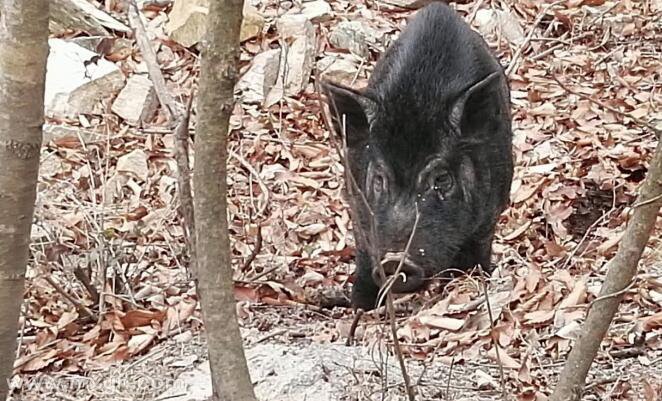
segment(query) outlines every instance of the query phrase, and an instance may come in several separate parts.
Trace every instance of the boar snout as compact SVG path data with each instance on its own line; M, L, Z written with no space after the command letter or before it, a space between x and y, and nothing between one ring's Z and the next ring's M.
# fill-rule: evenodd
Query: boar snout
M402 252L387 252L381 262L383 268L387 279L395 273L404 256L404 263L400 270L398 277L391 288L394 293L405 293L417 291L423 285L425 277L425 273L423 269L415 263ZM373 278L376 283L384 284L380 278L379 267L375 267L372 272Z

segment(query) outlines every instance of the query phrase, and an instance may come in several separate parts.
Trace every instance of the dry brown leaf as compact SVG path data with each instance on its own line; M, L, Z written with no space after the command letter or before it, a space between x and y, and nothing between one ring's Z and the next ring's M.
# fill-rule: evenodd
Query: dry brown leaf
M418 317L419 322L423 325L436 328L445 330L456 331L462 328L465 322L465 320L446 317L434 315L423 315Z
M643 389L643 393L645 401L659 401L660 397L662 394L662 384L659 383L655 386L651 384L645 378L641 381Z
M156 337L156 333L151 333L147 334L143 334L133 335L129 340L127 344L129 355L136 355L144 350L154 341Z
M72 310L74 311L66 311L61 315L59 321L58 319L57 326L58 330L62 330L63 328L71 323L75 322L78 318L79 316L77 312L78 311Z
M531 264L528 268L528 273L525 278L525 284L526 282L525 288L529 293L533 293L538 286L540 281L542 277L542 273L537 265Z
M508 355L507 350L503 349L499 349L499 357L497 358L496 348L492 347L487 353L487 356L492 360L496 362L501 364L504 368L511 369L519 369L522 365L520 362Z
M645 332L649 332L657 329L662 328L662 312L659 312L642 320L642 328Z
M14 364L15 368L23 372L36 372L42 370L54 362L58 359L58 351L52 348L42 352L25 356L17 359Z
M517 238L521 235L530 227L532 222L529 219L528 221L521 225L516 229L512 231L508 234L501 238L505 241L509 241L513 240Z
M526 313L524 317L527 323L536 325L539 324L547 323L551 322L554 316L555 312L554 310L542 310L536 311Z
M166 313L162 310L130 310L124 314L119 317L125 329L129 329L142 326L147 326L151 325L155 321L160 323L164 318Z

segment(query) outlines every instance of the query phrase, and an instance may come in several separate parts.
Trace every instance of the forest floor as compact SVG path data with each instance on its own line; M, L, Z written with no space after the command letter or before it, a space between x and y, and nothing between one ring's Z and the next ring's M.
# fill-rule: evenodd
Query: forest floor
M489 280L460 276L440 290L434 286L408 298L398 320L398 335L421 399L476 400L501 399L546 400L593 299L597 296L607 263L616 251L662 124L662 1L567 0L558 2L477 0L452 3L461 15L483 34L510 77L516 164L510 207L502 214L494 247L497 270ZM111 110L112 99L105 99L99 113L67 118L51 116L47 121L18 356L12 381L13 399L104 400L204 399L204 384L188 379L205 375L206 348L197 296L190 273L185 231L180 217L174 135L161 108L143 124L129 124ZM342 167L322 118L313 76L303 74L306 80L288 94L276 85L262 100L240 93L231 122L229 171L229 211L237 308L256 390L262 400L317 399L324 393L332 400L404 400L402 380L386 325L374 316L364 317L357 333L357 346L344 346L353 314L347 307L324 308L326 291L348 292L354 249L348 207L342 196ZM242 43L242 75L266 52L295 47L280 19L296 13L312 18L314 42L302 51L326 77L360 88L365 85L376 60L414 12L370 0L304 2L303 12L295 1L250 1L263 19L256 33ZM625 293L622 304L589 375L586 400L662 400L662 222L659 218L633 284ZM146 22L171 94L183 106L199 82L198 52L169 39L164 27L173 8L164 1L145 5ZM112 38L124 48L102 52L128 78L146 70L132 36L118 33ZM57 34L70 42L87 35L78 31ZM120 1L108 13L126 22ZM325 12L312 16L311 3ZM485 306L485 287L493 319ZM348 29L345 21L359 21Z

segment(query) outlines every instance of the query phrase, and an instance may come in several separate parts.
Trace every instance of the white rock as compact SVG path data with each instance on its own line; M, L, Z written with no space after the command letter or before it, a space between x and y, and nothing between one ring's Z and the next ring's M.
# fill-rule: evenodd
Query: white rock
M328 56L317 62L317 68L320 73L320 77L323 79L338 83L349 85L354 79L358 71L358 68L354 62L345 58L336 56Z
M300 13L312 22L321 22L329 20L334 16L330 4L323 0L317 0L315 1L307 2L302 4ZM295 9L293 9L287 12L291 14L296 13Z
M59 141L64 140L67 138L77 138L85 144L90 144L96 142L101 142L107 139L106 135L100 132L95 132L90 130L82 129L78 126L74 127L65 125L60 125L44 124L43 129L42 143L45 145L52 141Z
M285 96L296 96L308 85L314 64L315 59L316 41L315 29L310 21L301 15L292 15L287 18L279 20L278 25L279 33L281 37L287 39L294 38L291 44L283 49L280 63L278 79L274 87L269 93L265 102L267 106L273 105Z
M169 21L165 28L171 39L172 39L186 47L192 46L199 42L204 36L206 28L206 19L209 9L209 0L175 0L173 7L169 15ZM261 31L264 25L264 18L259 14L258 10L247 2L245 2L243 10L243 16L240 34L240 40L243 41L257 36Z
M399 7L411 9L415 9L420 8L432 2L432 0L379 0L386 4L394 5Z
M308 85L314 64L315 58L315 39L303 36L294 40L288 50L286 60L286 66L284 78L284 90L286 95L291 96L297 95Z
M166 25L166 31L169 35L171 39L186 47L192 46L201 40L205 32L205 22L208 11L208 0L175 0L171 11L169 14L169 21Z
M116 65L104 59L100 58L94 62L90 61L98 57L96 54L76 44L59 39L49 39L50 51L47 63L46 81L44 99L46 114L53 117L74 117L80 114L90 114L102 112L99 102L103 99L112 96L124 86L124 75Z
M255 56L249 69L242 77L237 84L237 89L242 91L241 97L244 102L249 103L262 103L269 92L274 86L278 77L281 53L281 49L272 49L259 54Z
M484 36L488 36L498 34L514 45L520 45L525 39L525 33L517 18L510 13L502 10L497 10L481 9L476 14L475 22L479 30Z
M491 376L487 373L477 368L472 378L476 385L478 389L484 390L488 390L498 388L498 382Z
M301 36L315 36L315 29L313 25L307 17L301 14L286 14L277 19L276 26L280 37L284 39Z
M243 12L243 16L240 34L240 41L244 41L258 36L261 33L265 23L265 19L259 12L256 8L248 4L248 2L245 2Z
M81 30L93 35L108 35L107 29L126 33L132 31L129 27L115 19L86 0L51 0L49 25L51 32L57 33L68 29Z
M317 284L321 283L324 281L325 277L324 275L318 272L312 271L310 271L306 273L298 280L303 286Z
M364 24L358 21L343 21L338 24L331 32L329 36L330 43L337 48L341 49L345 49L360 57L365 57L369 55L369 52L366 40L366 33L364 28Z
M135 74L128 80L126 85L119 94L111 107L111 111L123 118L129 125L136 126L140 125L151 118L154 114L158 105L158 101L153 84L149 78L145 75Z
M143 181L147 179L149 170L147 161L148 157L146 153L141 149L135 149L129 153L118 158L116 170L119 173L127 174Z

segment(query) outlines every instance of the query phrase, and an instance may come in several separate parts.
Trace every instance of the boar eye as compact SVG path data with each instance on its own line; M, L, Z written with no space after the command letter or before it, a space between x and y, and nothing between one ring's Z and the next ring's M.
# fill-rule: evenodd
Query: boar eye
M377 172L375 172L372 177L372 185L373 193L378 196L383 192L385 191L386 183L386 181L383 175Z
M451 190L453 188L454 182L453 178L451 174L445 171L443 171L433 176L431 180L431 187L440 197L443 200L445 197Z

